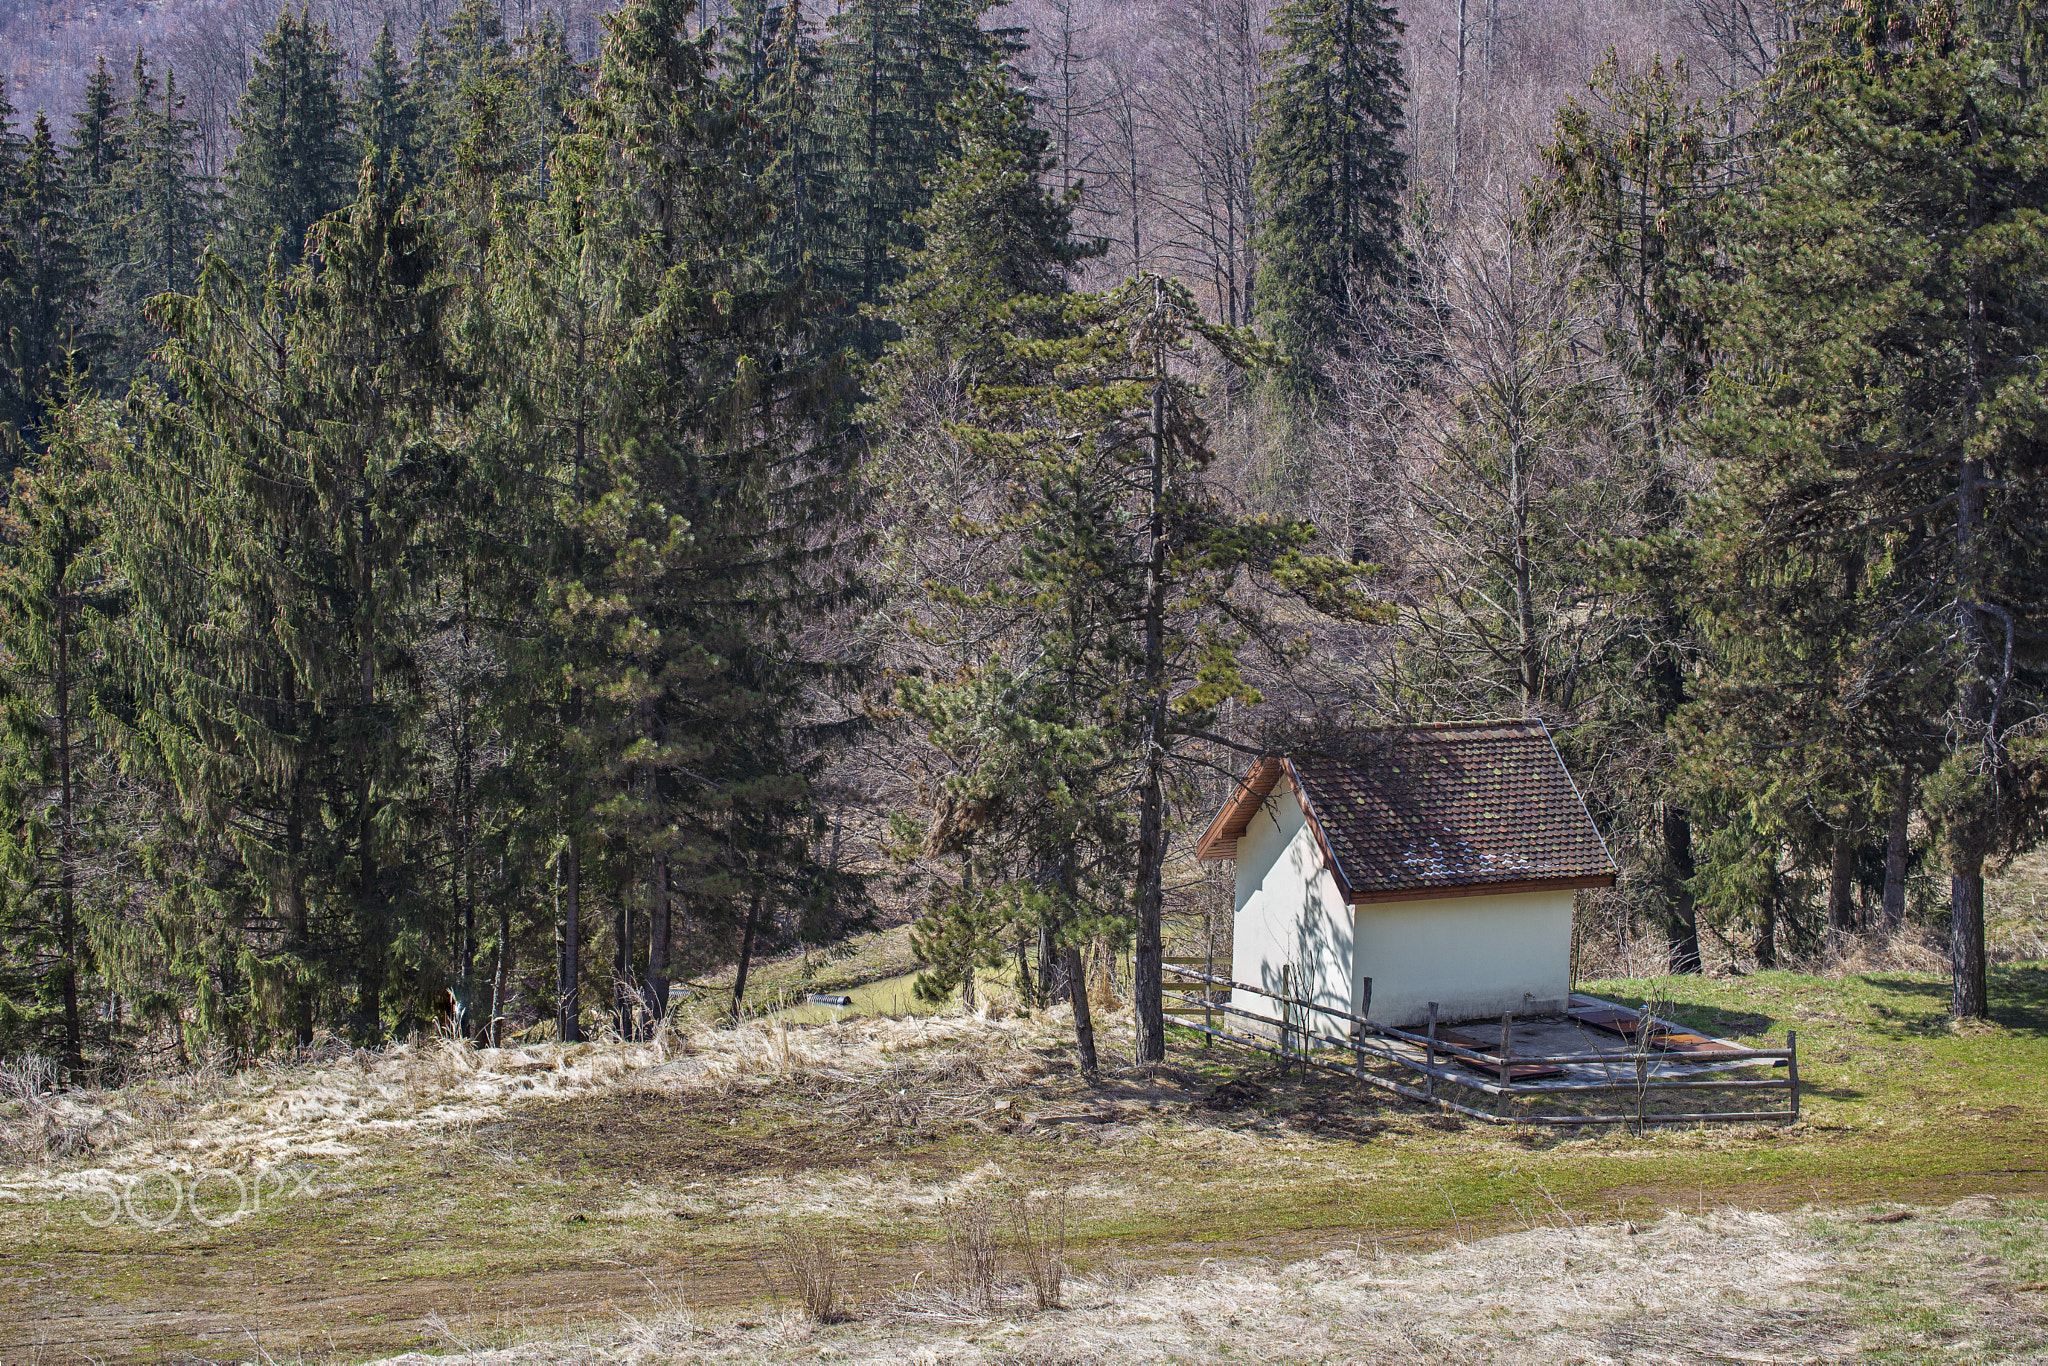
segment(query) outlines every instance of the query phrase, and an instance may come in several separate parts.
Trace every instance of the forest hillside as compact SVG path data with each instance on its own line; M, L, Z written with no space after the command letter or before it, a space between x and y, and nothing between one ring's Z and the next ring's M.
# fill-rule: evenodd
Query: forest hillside
M1574 959L1585 975L1884 963L1946 969L1956 1019L1984 1016L1988 967L2021 954L1985 881L2035 845L2043 818L2043 436L2034 365L2047 244L2039 17L2028 4L1603 6L1464 0L1401 11L1365 0L1167 0L1149 5L640 0L608 13L465 4L405 13L224 3L115 10L16 7L8 18L0 400L12 487L0 546L2 1050L51 1059L67 1079L448 1028L473 1041L647 1034L679 994L745 996L755 960L905 923L921 996L972 1002L977 974L1005 974L1029 1006L1085 1001L1087 980L1136 1000L1139 1062L1162 1056L1161 957L1228 936L1228 890L1191 857L1193 838L1255 755L1337 751L1377 725L1514 717L1545 723L1621 875L1578 896Z

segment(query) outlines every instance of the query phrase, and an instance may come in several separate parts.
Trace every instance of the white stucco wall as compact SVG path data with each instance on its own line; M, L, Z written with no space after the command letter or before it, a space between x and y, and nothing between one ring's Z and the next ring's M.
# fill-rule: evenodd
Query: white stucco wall
M1354 919L1291 790L1283 780L1237 842L1232 978L1243 983L1279 992L1283 967L1291 968L1295 996L1347 1011L1356 1011L1357 981L1352 971ZM1233 1006L1269 1018L1277 1018L1277 1003L1253 992L1235 991ZM1342 1038L1347 1028L1327 1016L1311 1015L1310 1024L1319 1032Z
M1553 890L1347 906L1290 789L1283 781L1237 842L1232 978L1278 991L1283 966L1291 968L1297 995L1349 1012L1358 1011L1361 975L1374 978L1370 1017L1385 1024L1406 1025L1423 1021L1430 1000L1438 1003L1440 1020L1454 1021L1540 1007L1555 1010L1569 993L1573 892ZM1252 992L1233 992L1233 1006L1270 1018L1276 1016L1277 1004ZM1316 1032L1342 1038L1347 1026L1325 1015L1310 1016Z
M1422 1022L1432 999L1439 1004L1439 1019L1458 1020L1525 1011L1538 1002L1545 1010L1558 1010L1569 992L1573 894L1569 889L1355 906L1359 972L1373 976L1372 1020L1399 1026Z

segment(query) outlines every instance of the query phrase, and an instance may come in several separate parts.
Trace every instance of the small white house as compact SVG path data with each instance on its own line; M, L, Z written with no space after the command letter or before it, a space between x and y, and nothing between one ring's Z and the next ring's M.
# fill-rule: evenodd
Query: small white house
M1369 1019L1399 1027L1419 1023L1433 1000L1443 1021L1563 1010L1570 991L1574 892L1614 883L1616 868L1547 730L1539 722L1485 722L1362 730L1311 753L1265 757L1255 764L1197 844L1198 857L1237 863L1232 980L1278 992L1285 974L1295 996L1356 1014L1365 1006L1362 979L1372 978ZM1231 1003L1241 1010L1277 1019L1273 1000L1238 990ZM1337 1039L1349 1031L1341 1020L1311 1012L1307 1027Z

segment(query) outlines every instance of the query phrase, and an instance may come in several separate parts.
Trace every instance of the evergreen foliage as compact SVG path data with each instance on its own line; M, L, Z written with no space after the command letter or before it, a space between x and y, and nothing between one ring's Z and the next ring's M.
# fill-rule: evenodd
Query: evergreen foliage
M106 473L96 464L96 431L105 429L109 415L74 387L71 404L60 409L50 437L16 474L8 521L0 538L0 689L5 742L0 748L0 913L8 927L9 955L0 962L0 1050L54 1055L74 1079L85 1077L88 1035L104 1050L114 1021L94 1017L86 1003L105 974L94 970L99 952L121 953L116 923L121 891L106 874L114 757L98 712L108 658L103 634L119 610L118 582L111 574L101 533Z
M1223 107L1182 101L1257 186L1255 300L1276 347L1207 320L1188 288L1155 274L1084 281L1104 246L1076 234L1081 168L1055 163L1010 31L982 0L735 1L629 0L586 64L551 13L514 36L493 0L464 0L402 46L387 25L344 91L340 48L303 7L264 37L222 186L195 170L198 135L175 74L135 53L131 81L98 64L70 124L0 108L0 437L13 473L0 538L0 1054L47 1053L75 1085L110 1080L146 1050L235 1062L339 1033L366 1045L444 1025L474 1041L646 1032L680 980L737 963L735 1011L760 952L830 942L868 923L881 886L913 913L927 999L1013 967L1027 1004L1072 1001L1082 1068L1096 1068L1088 986L1133 948L1140 1062L1159 1060L1174 848L1243 756L1372 717L1525 714L1550 721L1626 874L1599 906L1655 926L1677 972L1740 935L1759 964L1845 951L1853 934L1900 929L1916 859L1948 875L1955 1014L1983 1013L1983 877L2043 834L2048 409L2039 401L2048 188L2037 26L2010 7L1872 3L1805 42L1766 102L1700 103L1682 65L1605 63L1567 108L1516 213L1439 222L1405 180L1399 20L1373 0L1281 0L1260 69L1250 31ZM1062 16L1059 127L1080 116L1075 27ZM1298 480L1325 444L1346 463L1334 502ZM1381 558L1398 564L1399 619L1369 589ZM1125 131L1155 110L1119 83ZM1136 216L1144 169L1118 154Z
M98 339L88 332L92 293L85 256L78 244L71 192L49 120L39 112L20 161L9 168L3 260L0 264L0 406L0 458L11 464L21 450L41 443L45 424L70 375L89 366Z
M231 1036L277 1031L307 1042L315 1019L345 1018L354 1038L379 1041L394 1022L423 1017L441 983L418 972L400 976L396 954L426 913L420 830L419 610L433 571L429 540L445 510L454 457L436 415L451 386L440 328L445 297L433 235L388 176L371 165L354 206L313 234L321 266L269 272L250 285L216 263L193 295L160 299L172 391L144 387L133 400L134 442L123 471L126 489L113 546L136 593L130 648L148 671L144 699L129 734L130 762L158 788L176 869L163 897L206 949L195 986L203 1023L222 1022Z
M421 152L418 104L392 37L390 22L386 19L355 92L353 121L362 141L363 155L380 163L401 187L411 187L420 177Z
M1298 395L1315 391L1323 353L1349 348L1349 338L1373 313L1374 296L1402 274L1400 231L1405 157L1395 143L1404 126L1399 38L1403 29L1392 8L1367 0L1286 0L1274 10L1270 32L1280 45L1268 53L1259 106L1263 122L1257 145L1256 181L1263 217L1255 240L1259 255L1257 303L1285 357L1282 381Z
M923 244L916 219L931 199L929 179L952 145L942 112L969 89L985 66L1014 52L1014 40L1002 31L985 31L980 24L989 0L853 0L828 20L824 56L832 102L826 118L835 156L837 244L831 261L834 280L853 303L872 307L905 272L907 258ZM873 355L887 339L886 330L863 328L861 345Z
M348 108L340 78L344 55L324 24L316 24L304 8L296 17L286 6L256 56L234 125L240 138L226 171L224 214L225 255L246 275L255 278L273 253L285 270L301 261L308 233L315 223L348 202L360 156L359 145L348 125Z
M189 291L196 281L200 252L212 219L212 195L192 170L197 128L186 114L174 71L167 71L160 87L138 49L121 141L122 159L115 165L104 197L94 197L86 243L100 288L98 326L109 337L108 378L123 381L137 372L163 335L146 314L145 303L157 294Z
M1728 686L1785 688L1791 716L1835 731L1837 783L1909 762L1936 735L1942 751L1924 800L1950 875L1955 1015L1984 1014L1983 876L1986 860L2035 837L2041 753L2027 726L2040 707L2045 506L2047 431L2033 360L2043 343L2041 281L2048 278L2048 150L2035 68L2020 44L1954 23L1949 10L1931 5L1899 26L1860 33L1812 60L1789 95L1802 113L1729 235L1738 275L1715 300L1722 349L1700 438L1719 463L1704 570L1718 621L1735 633L1775 623L1761 678L1739 666ZM1942 709L1891 713L1934 692ZM1798 598L1833 608L1787 611Z

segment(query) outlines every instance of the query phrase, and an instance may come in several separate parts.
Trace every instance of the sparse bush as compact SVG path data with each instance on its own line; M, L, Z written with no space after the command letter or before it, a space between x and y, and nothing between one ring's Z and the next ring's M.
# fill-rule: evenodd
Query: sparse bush
M27 1053L0 1065L0 1098L24 1101L33 1106L43 1094L55 1088L58 1082L58 1068L53 1060L34 1053Z
M782 1230L778 1238L778 1252L794 1297L799 1300L810 1317L820 1323L834 1323L845 1317L840 1301L844 1266L837 1242L830 1235L802 1225L792 1225Z
M1057 1190L1035 1196L1021 1187L1013 1188L1011 1201L1018 1249L1033 1294L1035 1307L1041 1310L1058 1308L1066 1270L1064 1259L1071 1202L1069 1187L1063 1186Z
M944 1201L942 1211L951 1288L966 1309L982 1315L995 1314L999 1301L999 1278L1001 1267L1001 1224L997 1203L985 1194L973 1192Z

